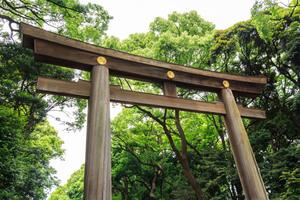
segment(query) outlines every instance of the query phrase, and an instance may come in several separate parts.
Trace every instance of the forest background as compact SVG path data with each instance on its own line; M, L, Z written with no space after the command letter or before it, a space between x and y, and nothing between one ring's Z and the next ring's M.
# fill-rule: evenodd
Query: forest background
M54 170L50 165L50 159L63 157L62 141L55 130L47 121L47 113L54 109L63 110L70 106L74 111L76 118L73 122L66 122L62 119L58 119L71 130L81 129L86 117L83 111L88 103L84 100L46 95L34 95L36 80L39 75L66 80L89 79L89 74L51 65L34 62L32 50L24 49L20 44L18 24L22 21L36 26L48 28L62 35L109 48L160 60L192 67L229 73L255 76L260 75L266 76L268 81L261 96L255 99L241 98L235 99L241 104L266 110L267 119L263 121L253 120L243 120L270 199L300 199L299 144L300 122L300 96L299 92L300 60L300 6L298 0L293 0L287 5L273 1L258 1L253 6L251 19L236 24L225 30L216 30L214 25L201 18L197 12L172 13L166 18L157 17L150 25L148 32L132 34L122 41L115 37L106 35L109 22L112 18L100 5L92 4L81 5L77 0L64 1L58 0L3 0L0 4L1 33L0 56L0 199L45 199L50 188L58 183ZM111 123L112 145L112 177L113 199L244 199L222 117L217 116L124 105L122 111ZM66 184L58 187L51 195L50 199L82 199L84 164L80 169L73 174ZM111 78L111 83L120 85L124 89L154 93L162 93L161 86L132 80ZM208 101L217 101L217 96L211 93L192 91L179 88L178 95L187 98ZM9 27L9 32L4 29L4 23Z

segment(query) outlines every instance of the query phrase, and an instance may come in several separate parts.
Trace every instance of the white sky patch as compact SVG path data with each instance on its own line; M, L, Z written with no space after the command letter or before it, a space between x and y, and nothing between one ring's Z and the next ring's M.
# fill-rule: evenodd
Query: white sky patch
M225 29L233 25L238 22L250 19L251 15L251 8L255 2L255 0L183 0L153 0L149 1L137 0L80 0L80 2L85 3L89 2L94 3L99 3L114 18L109 24L108 35L113 35L122 40L127 38L130 34L148 32L150 23L154 21L155 17L160 17L167 18L169 13L170 14L175 11L179 13L188 12L195 9L199 15L206 21L212 22L216 25L216 29Z
M50 111L48 116L47 118L51 126L53 126L58 133L58 137L65 142L64 143L61 148L65 149L64 160L54 159L50 161L50 165L56 169L58 174L54 175L61 180L60 185L64 185L73 173L78 170L85 161L86 134L87 127L86 126L86 121L81 131L75 132L71 132L63 131L68 127L64 125L54 119L57 117L65 121L70 121L74 120L74 116L72 116L72 108L66 109L67 114L57 111ZM114 103L110 103L110 117L111 119L115 118L122 108L119 104ZM85 109L85 113L87 113L87 109ZM51 190L53 191L56 189L54 188Z

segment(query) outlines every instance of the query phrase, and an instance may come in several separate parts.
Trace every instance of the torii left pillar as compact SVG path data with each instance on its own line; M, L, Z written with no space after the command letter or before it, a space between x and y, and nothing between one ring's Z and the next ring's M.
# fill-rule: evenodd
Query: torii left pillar
M88 104L88 116L87 129L86 156L85 169L84 200L111 200L111 148L110 125L110 117L109 113L110 101L109 78L109 70L104 66L98 65L93 67L91 74L91 85L90 96Z

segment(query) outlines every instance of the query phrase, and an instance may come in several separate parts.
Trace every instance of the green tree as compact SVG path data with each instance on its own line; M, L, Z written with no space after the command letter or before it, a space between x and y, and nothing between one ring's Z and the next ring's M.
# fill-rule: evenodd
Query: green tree
M11 192L11 190L15 191L14 187L18 176L19 170L15 168L20 166L20 160L18 160L18 155L21 150L20 144L22 141L22 129L25 123L11 110L2 106L0 108L0 129L1 137L0 141L1 167L0 165L1 171L1 177L0 175L1 182L0 186L1 190L0 194L3 199L17 199L18 197L15 192Z
M78 0L67 1L47 0L19 0L15 1L9 0L5 0L0 2L0 19L3 23L0 26L1 33L0 54L0 91L1 123L4 122L1 134L1 170L0 175L1 179L0 196L1 199L45 199L47 190L53 186L58 184L58 179L54 176L55 170L49 166L50 159L62 157L63 151L61 148L62 141L60 141L55 131L46 121L46 114L54 108L59 108L62 112L65 107L74 107L74 112L76 117L75 122L69 123L57 118L57 119L68 125L68 130L75 129L81 129L85 118L83 111L87 104L85 100L74 99L62 97L45 95L35 95L35 85L38 76L44 76L66 80L74 80L75 74L73 70L68 69L57 66L42 64L34 61L32 51L27 49L23 49L16 39L18 35L20 21L41 27L47 27L55 30L60 34L72 37L79 40L100 44L107 28L109 20L112 18L101 6L93 4L81 5ZM6 24L9 28L9 32L5 32ZM17 41L13 43L10 39Z
M67 186L65 183L65 185L57 187L56 190L51 193L51 195L48 200L71 200L67 194Z
M20 118L16 112L1 105L0 111L1 131L0 147L1 161L1 172L0 177L1 181L0 188L0 195L1 199L43 199L47 196L45 190L46 188L50 189L52 185L57 184L57 179L52 176L56 171L49 165L49 160L53 158L61 157L64 151L61 149L62 141L56 136L57 134L53 127L52 127L47 123L41 123L37 125L31 134L31 140L27 139L23 132L26 123L24 121L25 117Z
M300 181L300 172L299 174L300 169L298 168L291 172L283 172L281 178L286 181L285 185L286 191L286 193L282 194L281 199L299 199L300 197L300 191L299 187Z
M136 198L141 199L162 199L163 197L169 196L173 184L171 184L170 177L167 177L168 173L166 173L165 163L169 153L163 137L163 133L160 127L153 123L149 117L141 112L136 108L124 108L122 112L112 121L112 133L113 137L112 144L113 151L112 166L113 190L116 191L122 195L122 199L132 199ZM169 190L169 194L165 192ZM136 192L137 187L139 192Z
M84 178L84 164L83 164L80 169L74 172L68 180L66 184L62 186L55 188L57 189L53 192L52 193L49 199L50 200L82 200L83 198Z
M51 110L53 107L68 101L70 104L72 100L64 99L57 97L48 98L48 103L40 97L34 97L35 87L35 83L38 75L42 73L54 77L59 77L65 79L69 79L73 77L73 72L62 68L38 63L33 60L33 55L31 51L25 50L18 44L5 43L1 43L0 49L1 53L0 76L0 92L1 96L0 100L2 111L3 122L7 121L1 134L4 138L1 141L1 149L9 151L3 151L1 155L1 177L6 181L0 182L5 183L0 187L1 199L8 199L12 198L19 199L42 199L46 197L46 190L57 184L57 180L53 175L56 171L49 166L50 159L62 157L63 152L61 148L62 141L60 141L55 130L45 121L47 110ZM15 122L16 118L20 120L19 124ZM77 126L80 127L80 122Z
M11 34L2 31L2 37L15 34L19 32L18 26L20 22L28 23L40 27L44 27L46 26L54 28L60 34L72 37L72 38L94 43L99 44L104 34L108 27L108 23L112 18L100 5L88 3L87 5L80 4L78 0L71 0L67 1L55 0L3 0L0 4L0 11L1 9L0 19L8 24ZM0 28L4 28L2 24Z

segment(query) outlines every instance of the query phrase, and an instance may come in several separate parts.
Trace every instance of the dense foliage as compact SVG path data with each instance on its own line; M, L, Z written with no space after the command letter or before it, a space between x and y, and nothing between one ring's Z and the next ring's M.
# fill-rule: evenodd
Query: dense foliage
M54 158L63 158L64 151L61 147L63 141L61 141L53 127L50 126L46 119L47 114L54 109L63 111L65 107L71 107L76 117L74 122L64 122L64 119L56 118L62 123L66 123L69 130L81 129L85 120L85 115L82 110L86 107L86 100L74 99L63 97L35 94L35 87L38 76L43 76L70 81L74 79L76 73L72 70L56 66L39 63L34 60L34 55L32 51L22 47L14 33L19 31L18 26L20 22L24 22L37 25L41 27L45 25L62 34L85 41L94 41L100 42L107 27L108 22L111 18L101 6L91 4L85 5L79 4L77 0L69 1L39 1L29 1L25 0L15 1L5 0L0 2L0 21L5 22L0 25L1 34L0 45L0 199L46 199L47 193L54 185L58 185L58 179L54 176L56 172L50 165L50 160ZM5 29L5 25L11 29Z
M2 24L0 24L1 36L4 37L12 36L19 31L18 25L23 22L40 27L45 27L52 30L56 30L60 34L84 41L87 41L99 44L105 31L107 30L109 20L113 18L99 5L90 3L86 5L80 4L78 0L70 0L66 1L58 0L2 0L0 3L0 8L1 12L0 16L0 20L9 27L9 32L5 31Z
M23 49L19 44L1 43L0 48L1 61L0 68L0 79L1 127L1 176L4 180L0 182L4 184L1 188L1 198L8 199L14 197L19 200L20 197L37 199L45 196L45 189L50 187L58 181L52 175L55 171L49 165L49 159L57 157L61 157L63 153L61 147L62 141L58 138L55 130L45 121L46 113L54 107L68 102L71 103L67 98L51 97L46 101L40 96L35 98L35 85L38 75L44 74L51 77L55 77L69 80L75 75L72 71L35 62L31 51ZM7 193L12 196L6 196Z
M13 1L5 0L0 3L1 14L0 18L8 23L13 34L20 20L33 24L54 26L59 33L114 49L138 55L197 68L244 75L264 75L269 79L262 95L255 99L237 98L237 101L245 106L257 107L266 110L267 121L243 120L270 199L300 199L299 187L300 183L299 164L300 156L299 142L300 124L300 95L299 91L300 61L300 6L298 0L294 0L287 6L268 1L257 2L252 8L252 18L247 21L238 23L225 30L215 30L213 24L204 20L194 11L181 14L175 12L169 15L167 19L157 18L150 25L149 32L130 35L127 39L120 41L114 37L102 37L110 17L100 6L90 4L86 6L78 4L77 0L67 1ZM113 199L245 199L239 179L222 117L217 116L125 105L122 111L112 122L112 177ZM0 48L0 164L0 199L45 199L47 190L56 183L55 172L49 165L49 159L62 156L61 141L45 119L46 113L56 106L62 107L78 105L77 122L70 124L70 128L80 128L84 118L81 111L86 105L85 101L54 96L34 95L35 83L39 75L68 80L74 79L74 72L61 67L41 64L34 61L32 52L24 49L17 43L12 44L7 41L8 35L2 31L2 40ZM83 199L84 165L73 174L66 185L58 187L52 194L50 199ZM119 84L124 89L154 93L163 93L161 85L147 83L119 78L111 78L112 84ZM209 101L218 100L215 94L178 88L178 95L185 98Z
M255 4L252 10L252 18L247 21L238 23L225 30L215 30L212 24L204 20L194 11L182 14L176 13L170 14L167 19L157 18L150 25L150 31L146 33L133 34L121 42L116 37L106 37L103 46L147 57L198 68L251 76L262 75L266 76L268 82L263 91L263 95L255 99L237 98L237 101L245 106L257 107L266 110L267 120L262 121L254 120L243 120L270 199L300 199L299 187L300 183L299 164L300 156L299 141L300 131L299 88L300 64L299 60L300 40L300 6L298 1L292 1L289 6L282 7L272 1L262 1ZM217 116L207 115L133 106L129 107L124 105L123 111L112 122L112 159L113 199L244 199L244 197L222 118ZM154 93L162 93L162 86L135 81L120 79L111 79L115 84L119 84L125 89ZM218 98L213 94L186 90L178 88L178 96L208 101L213 101ZM74 189L68 184L56 190L61 191L63 187L65 194Z

